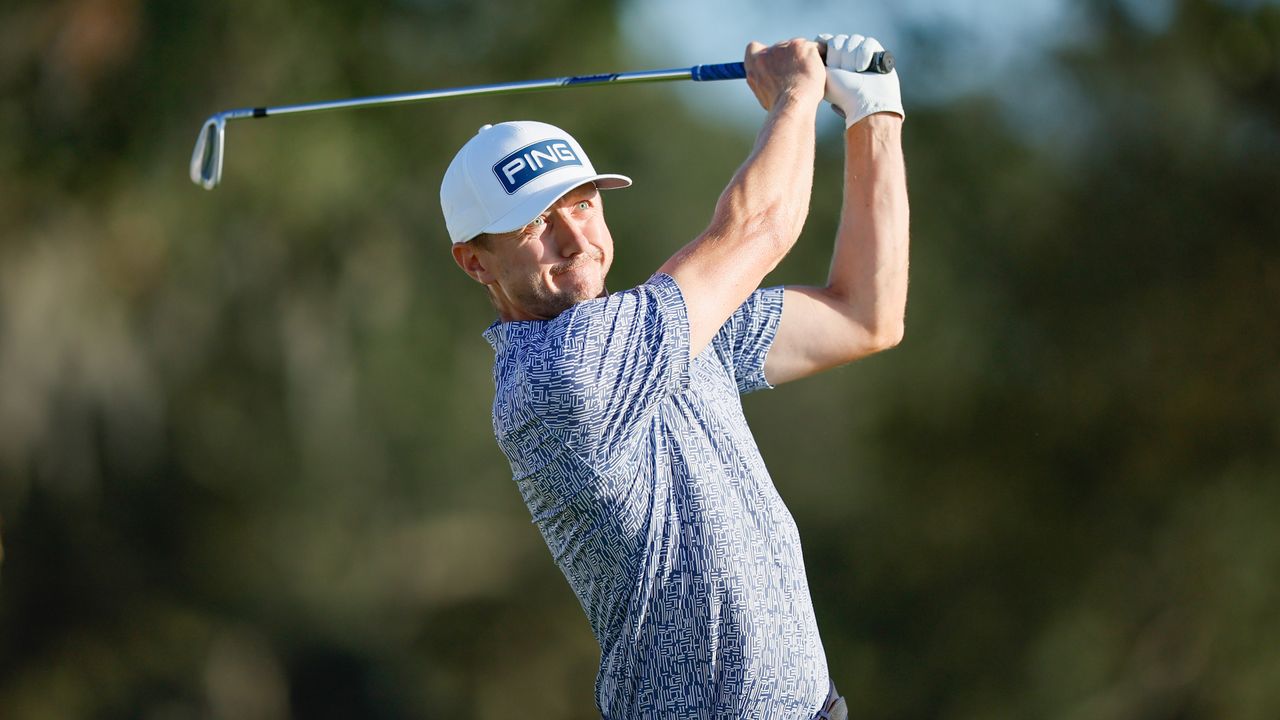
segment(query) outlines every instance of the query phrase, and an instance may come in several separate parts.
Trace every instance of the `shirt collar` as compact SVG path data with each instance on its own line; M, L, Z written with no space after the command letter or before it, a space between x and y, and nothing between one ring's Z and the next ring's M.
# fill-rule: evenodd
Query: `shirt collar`
M483 332L483 337L490 343L496 354L500 356L514 344L521 343L549 321L541 320L515 321L504 321L497 319Z

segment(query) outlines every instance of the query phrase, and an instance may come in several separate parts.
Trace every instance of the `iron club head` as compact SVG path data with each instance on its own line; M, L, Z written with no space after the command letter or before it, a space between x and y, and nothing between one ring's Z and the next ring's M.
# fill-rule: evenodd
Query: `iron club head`
M225 127L226 117L222 112L207 119L199 134L193 152L190 165L190 177L194 183L206 189L211 189L217 186L221 178L225 144Z

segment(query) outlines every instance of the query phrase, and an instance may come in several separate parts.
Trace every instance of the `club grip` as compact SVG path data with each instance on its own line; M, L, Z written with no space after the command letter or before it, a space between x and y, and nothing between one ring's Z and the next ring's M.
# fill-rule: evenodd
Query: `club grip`
M710 81L736 79L744 79L746 75L744 63L740 62L698 65L690 68L693 81ZM884 74L892 72L895 66L894 57L890 51L885 50L874 53L869 68L862 72L870 72Z
M738 79L745 79L746 75L744 62L730 62L726 63L697 65L691 68L692 77L693 81L708 81Z

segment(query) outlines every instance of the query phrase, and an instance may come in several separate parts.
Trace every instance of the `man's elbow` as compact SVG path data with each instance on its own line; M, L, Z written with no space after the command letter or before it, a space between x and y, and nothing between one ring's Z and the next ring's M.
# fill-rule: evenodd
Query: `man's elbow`
M872 326L865 324L856 324L850 327L847 333L833 334L832 339L839 338L839 345L832 348L831 361L826 367L845 365L893 348L900 344L904 336L904 325L900 322Z
M868 332L865 340L866 346L864 355L868 355L889 350L897 346L902 342L905 332L905 322L900 318L896 320L878 324Z
M906 326L901 317L870 325L865 325L862 329L860 346L855 353L855 357L863 357L876 354L897 347L906 332Z

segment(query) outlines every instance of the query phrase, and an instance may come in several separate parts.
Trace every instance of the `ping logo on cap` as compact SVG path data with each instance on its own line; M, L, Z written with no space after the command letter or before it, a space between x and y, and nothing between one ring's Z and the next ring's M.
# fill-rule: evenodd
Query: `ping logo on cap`
M512 194L529 182L545 173L562 167L573 166L582 166L582 162L567 141L553 138L530 144L505 156L493 166L493 171L507 193Z

